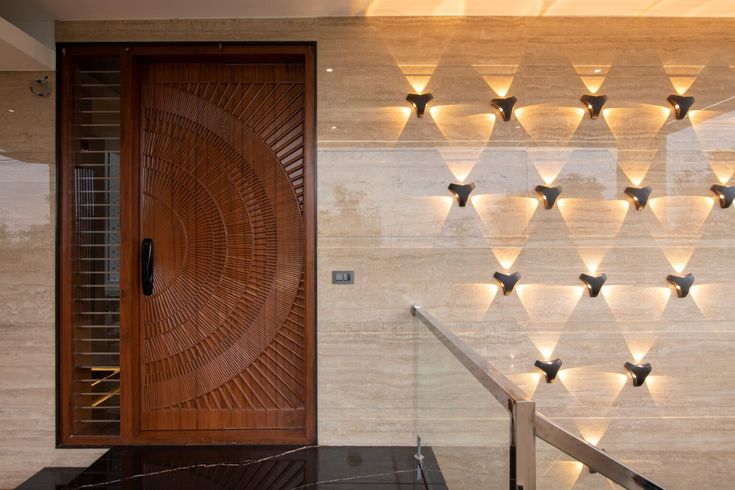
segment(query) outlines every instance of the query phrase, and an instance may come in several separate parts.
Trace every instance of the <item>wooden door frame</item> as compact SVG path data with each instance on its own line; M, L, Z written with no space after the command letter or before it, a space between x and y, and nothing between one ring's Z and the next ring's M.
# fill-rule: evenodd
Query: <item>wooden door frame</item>
M131 444L210 444L233 443L266 444L313 444L317 441L316 406L316 63L316 42L294 43L151 43L59 44L57 64L59 76L57 80L57 238L57 442L58 447L101 446ZM140 431L138 310L140 293L138 249L140 241L139 195L141 174L139 139L140 80L139 67L142 63L163 61L196 62L273 62L299 61L304 63L304 177L305 285L305 430L256 429L234 430L178 431L183 436L178 440L171 438L171 431ZM73 436L71 393L72 365L71 250L71 141L71 72L73 56L121 56L121 117L120 180L121 184L120 305L121 432L119 437Z

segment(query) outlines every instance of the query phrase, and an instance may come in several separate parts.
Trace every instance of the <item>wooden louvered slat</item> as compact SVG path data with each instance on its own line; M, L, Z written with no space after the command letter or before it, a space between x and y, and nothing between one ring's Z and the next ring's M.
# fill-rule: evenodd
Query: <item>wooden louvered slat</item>
M72 237L70 262L72 269L71 305L72 309L72 389L71 398L73 423L71 430L77 436L114 436L120 433L120 337L119 333L120 293L119 287L120 199L119 159L117 142L120 137L120 112L104 110L120 104L120 75L118 70L99 72L93 69L119 67L119 60L105 58L93 60L79 60L74 67L71 91L70 137L73 147L71 162L72 168Z

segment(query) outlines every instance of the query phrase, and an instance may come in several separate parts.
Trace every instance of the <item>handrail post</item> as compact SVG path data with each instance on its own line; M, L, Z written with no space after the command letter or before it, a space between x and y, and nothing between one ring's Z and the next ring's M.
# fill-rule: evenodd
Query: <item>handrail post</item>
M511 470L515 477L515 485L518 490L536 490L536 464L535 435L535 401L519 400L512 404L511 415L511 464L516 465Z

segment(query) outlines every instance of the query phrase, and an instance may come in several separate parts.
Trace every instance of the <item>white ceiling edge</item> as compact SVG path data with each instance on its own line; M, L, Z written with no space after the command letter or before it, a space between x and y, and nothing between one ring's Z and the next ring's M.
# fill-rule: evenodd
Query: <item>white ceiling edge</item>
M731 0L465 0L232 0L128 0L121 1L97 0L0 0L0 15L15 22L22 20L52 20L65 21L205 19L296 18L423 16L506 16L539 17L680 17L735 18L735 1Z
M0 16L0 71L39 71L54 70L56 64L54 51Z

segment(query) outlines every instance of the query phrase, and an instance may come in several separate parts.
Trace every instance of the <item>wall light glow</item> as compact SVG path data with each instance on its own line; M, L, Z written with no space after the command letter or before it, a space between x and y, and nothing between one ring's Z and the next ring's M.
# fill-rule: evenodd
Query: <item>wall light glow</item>
M696 80L698 75L701 73L704 67L703 65L666 65L663 67L665 72L668 76L674 88L678 95L684 95Z
M471 148L463 148L439 148L438 150L442 158L456 179L461 183L465 181L476 165L480 158L484 149L483 147Z
M711 140L711 136L708 132L712 129L710 125L704 124L706 122L721 115L721 112L713 110L698 110L690 109L687 114L690 120L692 127L700 140L705 141Z
M418 209L422 210L422 215L426 217L421 223L421 227L434 234L440 234L446 220L454 202L452 196L422 196L420 197L414 197L410 198L412 202L419 203L414 206Z
M413 89L418 94L422 94L426 88L436 67L436 64L414 65L409 65L405 64L403 65L399 65L399 68Z
M566 322L571 316L584 292L584 286L567 286L536 284L521 284L515 288L523 306L531 320L541 320L553 322Z
M574 66L575 71L587 89L592 94L596 94L604 82L612 65L575 65Z
M640 186L645 178L652 163L640 162L627 162L624 164L619 164L619 166L631 183L636 186Z
M658 220L668 233L686 236L697 235L699 234L715 203L714 197L694 196L663 196L649 200L649 206Z
M498 293L499 289L495 284L483 283L458 284L461 290L457 292L459 296L466 298L468 304L472 306L468 309L472 311L463 310L462 315L475 321L482 321L485 317L494 300Z
M374 108L365 111L365 117L375 120L381 120L379 132L374 138L394 142L399 140L412 114L412 109L406 104L399 106L393 106Z
M541 372L533 372L513 374L508 376L526 395L530 399L532 399L539 384L542 377Z
M616 236L624 221L630 206L628 200L600 200L569 198L559 200L557 205L570 231L573 236Z
M484 224L486 235L498 237L519 237L527 234L528 224L535 212L539 203L537 199L518 196L508 196L504 194L481 194L471 196L471 201Z
M665 123L671 112L671 108L667 107L648 104L638 104L632 107L620 108L609 108L602 111L603 116L613 134L617 139L634 137L638 137L642 134L655 135Z
M551 360L560 338L561 334L559 333L534 333L527 336L542 356L544 360Z
M597 446L600 441L607 430L611 422L610 418L599 417L601 418L593 418L575 419L575 423L583 439L591 445Z
M664 255L674 270L678 273L683 272L688 264L694 252L695 247L662 247L661 249Z
M508 271L512 268L523 249L519 247L494 247L490 249L499 263L504 270Z
M670 287L638 287L630 285L609 285L602 289L602 294L617 321L621 322L648 320L657 321L661 318L672 294Z
M473 65L473 67L486 83L490 89L494 91L499 97L506 97L512 84L519 65L515 64L509 65Z
M607 245L602 245L598 247L593 247L577 248L577 252L584 263L587 269L590 274L596 274L597 271L606 254L610 247Z
M732 313L732 308L729 299L735 295L735 284L729 283L709 283L691 286L690 295L700 311L706 319L719 320L729 317Z
M606 409L611 408L628 380L626 374L596 371L588 367L576 367L562 370L558 377L567 390L576 398L581 405Z
M457 180L462 183L466 180L469 175L474 167L476 163L475 161L445 161L449 169Z
M568 140L574 135L585 114L585 110L580 107L561 107L550 104L537 104L539 105L526 106L515 110L514 112L519 122L526 132L535 140L549 139L558 140Z
M551 185L556 179L564 167L566 162L564 161L536 161L534 164L535 168L546 185Z
M709 165L719 182L723 185L728 183L735 173L735 152L731 151L709 151L711 152L706 152Z
M650 350L656 340L656 336L643 336L636 334L623 334L624 339L630 353L636 363L640 363Z
M495 116L486 113L478 112L478 106L470 104L456 104L452 105L434 105L429 110L430 115L445 138L449 141L458 141L469 140L487 142L492 134L495 122Z

